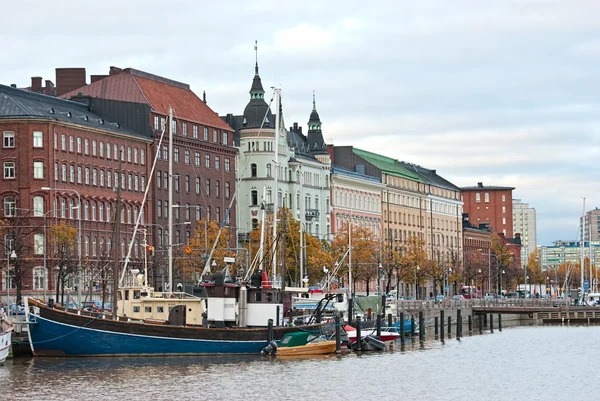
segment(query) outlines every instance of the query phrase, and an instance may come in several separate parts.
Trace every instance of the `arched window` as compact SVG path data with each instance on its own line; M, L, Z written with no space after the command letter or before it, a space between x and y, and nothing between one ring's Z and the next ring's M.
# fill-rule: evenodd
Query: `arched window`
M257 177L257 165L253 163L252 165L251 163L251 177Z
M266 165L266 174L267 178L270 178L271 176L271 165L272 164L268 163Z
M481 198L480 193L476 193L475 200L476 203L480 203L481 202Z
M73 219L73 213L74 203L73 199L69 199L69 218L72 219Z
M258 194L257 190L253 189L252 191L251 189L251 205L258 205Z
M485 193L484 198L485 203L489 203L489 193Z
M96 219L96 203L94 202L92 202L92 204L91 208L92 212L91 217L92 217L92 221L95 221Z
M88 201L85 201L84 204L84 220L88 220L89 218L89 205Z
M43 217L44 213L44 197L42 196L34 196L33 201L33 213L35 217Z

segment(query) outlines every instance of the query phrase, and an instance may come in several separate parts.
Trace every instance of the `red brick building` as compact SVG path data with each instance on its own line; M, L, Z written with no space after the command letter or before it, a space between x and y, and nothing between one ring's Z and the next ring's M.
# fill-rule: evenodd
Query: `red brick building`
M476 227L485 222L490 227L493 233L503 233L505 237L512 238L513 234L512 199L512 192L515 188L511 187L489 186L485 186L480 181L477 186L469 187L462 187L461 190L464 204L463 208L463 212L468 214L471 225Z
M131 127L145 125L155 138L155 144L149 159L150 164L158 151L159 156L155 170L154 183L150 200L152 211L149 217L155 228L152 242L158 251L166 249L168 233L166 228L169 210L173 210L175 224L180 223L173 230L173 244L187 244L194 233L197 221L205 217L218 221L235 222L235 203L231 208L227 219L226 213L235 191L236 150L233 140L233 129L208 107L205 99L201 99L192 92L188 84L183 83L130 68L123 70L111 66L109 74L92 76L92 83L65 93L63 97L86 101L93 105L100 98L132 104L143 104L149 107L149 114L138 116L144 123L132 119L128 122ZM173 126L174 138L173 160L175 173L173 179L174 192L173 203L177 208L170 209L168 203L168 134L164 138L161 149L157 149L159 137L168 117L169 107L173 108L175 122ZM235 248L235 227L230 226L231 246ZM127 109L125 104L120 110L105 110L108 114L122 113ZM57 93L62 91L59 81L57 68ZM190 221L191 225L181 224Z
M153 139L133 131L93 113L83 104L0 85L0 133L2 137L0 156L3 171L0 181L1 220L4 228L15 226L18 230L5 230L1 239L5 252L0 256L6 259L13 249L18 257L10 263L18 268L11 270L10 275L19 274L23 292L47 289L52 292L55 284L53 252L48 251L44 269L44 253L46 246L43 228L63 221L76 228L81 218L81 248L84 271L88 272L92 263L108 253L111 248L116 198L114 189L120 181L123 206L121 217L121 250L124 254L126 244L133 240L136 245L140 245L140 238L131 239L131 233L135 217L140 213L147 216L147 210L141 210L143 191L148 176ZM141 260L140 246L135 246L133 256L133 264ZM3 271L2 289L6 288L6 270ZM93 279L87 273L86 284ZM19 238L15 233L24 233ZM41 188L57 188L51 190Z

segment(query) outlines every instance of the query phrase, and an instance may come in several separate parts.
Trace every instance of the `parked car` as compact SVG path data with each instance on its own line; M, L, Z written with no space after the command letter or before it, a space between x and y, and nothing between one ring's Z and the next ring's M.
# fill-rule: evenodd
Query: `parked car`
M445 296L443 295L438 295L435 297L435 301L438 302L440 302L444 300L445 300Z
M25 310L24 306L21 305L17 305L13 303L8 306L9 314L14 315L25 315ZM7 310L5 305L4 307L5 311Z
M101 301L84 301L82 305L82 310L92 312L100 312L102 309L102 305Z
M108 312L112 312L112 304L111 302L108 302L104 303L103 307L103 311Z
M462 295L457 295L459 294L452 296L452 300L459 301L467 299Z

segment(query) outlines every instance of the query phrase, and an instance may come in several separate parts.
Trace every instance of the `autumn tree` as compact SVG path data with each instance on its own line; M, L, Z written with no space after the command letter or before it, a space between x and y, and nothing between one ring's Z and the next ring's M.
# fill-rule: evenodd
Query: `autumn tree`
M49 240L49 247L52 251L53 258L51 258L48 267L55 271L55 277L57 281L56 286L56 300L64 304L64 296L66 283L77 271L78 261L77 238L77 229L68 225L63 221L57 224L47 227L47 232Z
M181 279L187 282L192 280L194 272L202 272L208 256L217 238L220 228L219 221L202 219L198 221L194 234L190 240L190 248L191 252L187 254L182 249L178 249L177 254L177 261L173 264L178 268ZM235 253L230 246L231 240L228 228L224 227L220 235L210 262L212 271L212 263L215 262L217 270L222 270L226 265L224 257L232 257ZM239 262L230 267L230 275L235 276L237 267Z

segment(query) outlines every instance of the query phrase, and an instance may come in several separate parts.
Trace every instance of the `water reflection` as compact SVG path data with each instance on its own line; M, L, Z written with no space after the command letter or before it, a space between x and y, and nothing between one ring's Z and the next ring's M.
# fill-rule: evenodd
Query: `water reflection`
M19 359L7 362L6 367L0 367L0 386L3 390L2 399L54 400L83 399L144 399L161 400L184 399L233 400L273 399L330 400L410 399L445 400L463 399L465 394L480 395L486 400L507 399L555 399L568 393L570 399L585 399L599 389L596 361L600 346L597 341L600 327L530 327L509 329L499 333L439 341L429 340L424 343L408 340L404 346L397 342L391 352L335 355L312 358L277 358L252 356L89 358L57 358ZM582 366L588 366L582 375Z

